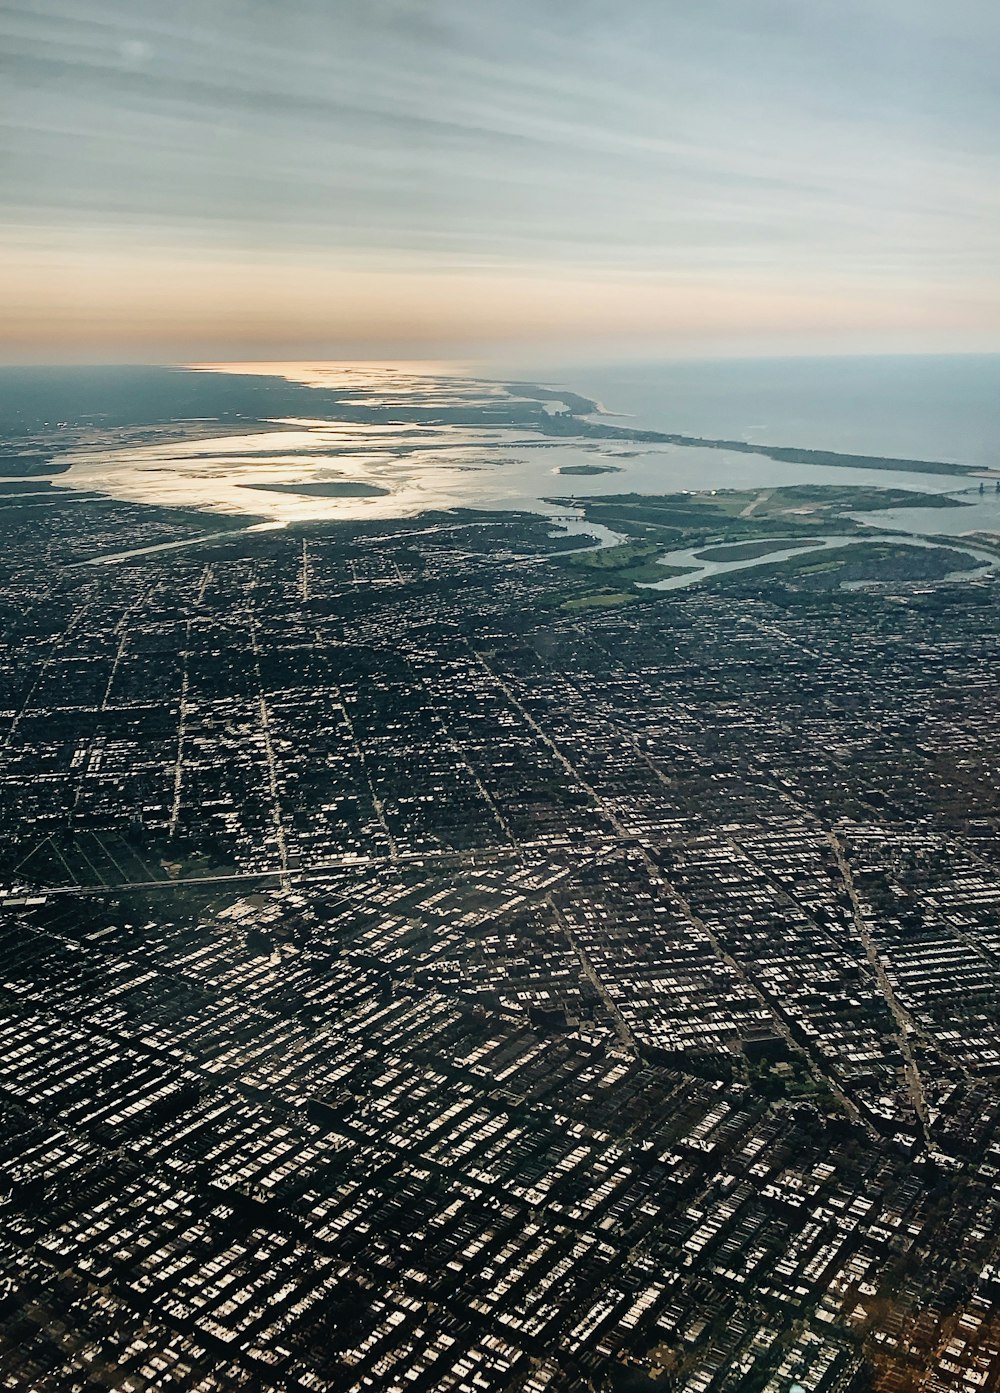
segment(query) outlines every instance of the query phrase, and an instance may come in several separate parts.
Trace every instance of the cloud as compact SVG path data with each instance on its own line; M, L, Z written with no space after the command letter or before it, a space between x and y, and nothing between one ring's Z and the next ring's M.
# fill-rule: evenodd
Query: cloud
M602 0L487 3L481 0L183 0L166 7L149 0L14 0L0 15L0 43L6 56L0 139L6 210L0 246L47 240L68 259L134 253L152 268L183 255L282 256L349 270L359 259L388 275L416 266L429 275L453 266L484 273L637 275L727 286L742 272L749 290L767 276L776 295L787 278L810 280L821 299L848 285L952 286L957 301L978 285L988 298L997 285L1000 95L993 77L1000 44L1000 16L988 0L954 0L946 12L928 0L635 0L625 7Z

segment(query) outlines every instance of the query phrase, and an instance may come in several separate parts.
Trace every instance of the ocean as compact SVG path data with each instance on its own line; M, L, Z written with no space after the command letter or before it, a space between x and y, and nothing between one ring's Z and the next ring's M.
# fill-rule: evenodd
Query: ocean
M540 377L599 401L606 411L623 416L622 424L697 436L912 459L939 460L1000 468L1000 355L955 355L634 362L616 364L535 367L529 371L504 369L505 375Z

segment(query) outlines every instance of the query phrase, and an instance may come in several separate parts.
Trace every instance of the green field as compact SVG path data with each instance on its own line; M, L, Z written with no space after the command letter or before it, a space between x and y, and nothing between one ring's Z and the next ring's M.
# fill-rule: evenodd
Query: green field
M749 560L779 552L789 547L810 548L822 545L821 538L797 538L781 540L736 543L712 547L696 553L697 560L723 562Z
M612 607L630 603L636 599L635 593L609 590L600 590L586 593L563 601L560 607L567 611Z
M976 563L967 553L948 546L918 546L887 540L843 547L825 552L818 558L805 554L742 571L709 577L702 583L710 585L760 588L777 582L803 589L832 589L846 582L879 583L890 582L915 583L939 580L952 573L975 569Z
M960 507L964 505L951 497L909 490L867 486L806 484L757 490L727 490L659 495L626 494L578 499L587 519L610 528L626 539L617 545L570 551L549 559L577 581L575 592L554 597L563 607L583 608L606 604L611 580L615 593L632 592L673 576L689 574L697 568L661 565L657 558L674 551L703 547L697 559L712 561L751 561L791 547L811 548L830 535L872 533L850 515L901 507ZM821 561L812 562L816 574L838 570L839 563L826 554ZM774 571L766 562L754 574ZM784 564L807 563L805 556ZM594 583L584 588L578 582Z
M693 568L662 566L654 559L663 553L664 546L657 540L628 542L615 546L570 553L558 558L559 563L572 570L588 575L613 575L616 582L632 585L654 582L684 573Z

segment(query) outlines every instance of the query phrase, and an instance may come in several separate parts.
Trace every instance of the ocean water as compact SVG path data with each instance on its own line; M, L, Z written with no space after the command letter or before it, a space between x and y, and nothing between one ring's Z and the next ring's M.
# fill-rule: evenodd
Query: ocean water
M646 362L572 366L546 365L531 370L538 379L573 388L623 417L621 423L681 434L910 459L941 460L1000 469L1000 355L957 355Z

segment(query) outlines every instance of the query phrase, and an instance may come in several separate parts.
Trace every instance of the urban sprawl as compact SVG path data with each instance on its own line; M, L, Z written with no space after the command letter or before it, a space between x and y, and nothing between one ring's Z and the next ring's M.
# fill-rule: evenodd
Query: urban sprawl
M194 541L206 520L66 493L60 500L5 497L1 600L0 1134L0 1386L13 1390L257 1390L443 1393L849 1393L978 1393L1000 1386L1000 608L993 574L814 588L805 573L750 570L668 593L598 586L539 516L458 513L382 522L328 523ZM100 564L127 546L190 545Z

